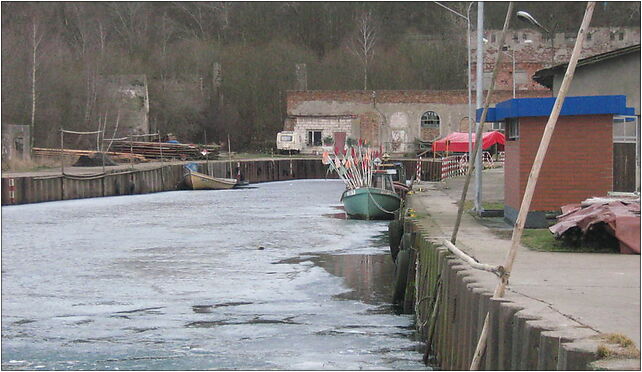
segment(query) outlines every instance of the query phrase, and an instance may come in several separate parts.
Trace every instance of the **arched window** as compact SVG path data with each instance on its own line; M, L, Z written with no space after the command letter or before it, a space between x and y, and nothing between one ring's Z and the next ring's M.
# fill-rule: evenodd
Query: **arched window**
M440 124L440 119L436 112L431 111L427 111L422 115L421 120L421 127L424 128L439 128Z

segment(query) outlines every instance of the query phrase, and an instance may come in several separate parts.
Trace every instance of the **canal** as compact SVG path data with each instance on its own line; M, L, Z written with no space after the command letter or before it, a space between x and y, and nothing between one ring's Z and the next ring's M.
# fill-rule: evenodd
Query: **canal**
M394 267L389 257L386 240L387 223L337 219L342 183L335 180L303 180L260 184L254 188L219 191L183 191L2 207L2 369L11 369L184 370L203 369L403 369L425 369L410 315L396 315L390 303L390 281Z

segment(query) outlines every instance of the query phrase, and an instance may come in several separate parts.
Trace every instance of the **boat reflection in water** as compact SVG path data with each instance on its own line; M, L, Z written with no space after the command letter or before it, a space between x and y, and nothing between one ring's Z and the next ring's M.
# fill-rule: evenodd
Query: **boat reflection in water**
M390 278L394 276L394 264L389 254L366 255L356 254L346 254L342 255L322 255L312 260L331 274L343 278L345 283L352 291L344 293L338 296L343 299L357 300L374 305L391 305L391 296L392 290Z

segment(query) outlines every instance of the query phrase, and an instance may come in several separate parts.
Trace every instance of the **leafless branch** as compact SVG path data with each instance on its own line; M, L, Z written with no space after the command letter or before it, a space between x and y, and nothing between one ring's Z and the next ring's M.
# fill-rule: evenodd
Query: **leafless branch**
M357 27L355 34L347 46L353 54L359 58L363 66L364 78L364 90L367 89L368 66L374 57L377 38L377 28L371 11L363 12L356 18Z

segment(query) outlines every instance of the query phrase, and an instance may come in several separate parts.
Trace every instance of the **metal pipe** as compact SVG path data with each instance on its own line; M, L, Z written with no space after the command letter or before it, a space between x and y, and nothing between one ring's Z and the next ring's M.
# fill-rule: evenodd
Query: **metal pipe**
M469 156L472 152L472 128L474 121L474 113L472 107L472 81L471 74L472 70L471 51L471 32L470 11L474 3L472 1L469 5L467 12L467 49L468 71L467 69L468 81L467 83L468 87L468 151Z
M61 169L61 174L64 175L64 131L61 127L60 130L60 149Z
M477 26L477 70L476 105L477 109L482 108L483 82L483 65L484 67L483 52L484 6L484 1L478 1ZM482 151L478 151L474 160L469 160L475 162L475 186L474 209L478 214L482 212L482 155ZM479 133L480 122L476 122L476 133ZM480 142L481 136L475 140Z
M515 49L513 49L512 52L512 69L513 73L512 77L513 81L513 98L516 98L516 81L515 76L516 72L515 55Z
M639 116L635 118L635 191L640 192L640 121Z

